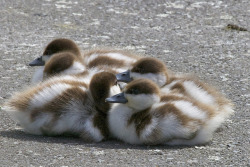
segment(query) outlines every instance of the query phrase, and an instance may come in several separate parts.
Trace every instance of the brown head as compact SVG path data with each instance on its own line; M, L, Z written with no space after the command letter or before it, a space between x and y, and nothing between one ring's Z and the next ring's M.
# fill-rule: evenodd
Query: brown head
M110 108L110 104L106 102L105 101L106 98L114 95L121 92L119 86L118 86L116 78L114 74L109 72L102 72L95 74L91 80L89 88L93 98L96 105L97 110L106 113Z
M52 41L47 45L42 55L43 56L41 56L34 60L30 63L28 64L31 66L41 66L45 65L46 62L50 59L52 55L63 52L68 52L80 58L81 56L81 52L76 43L73 41L69 39L60 38Z
M111 103L124 103L129 107L135 109L139 111L144 110L150 107L155 103L159 102L160 100L160 88L153 82L147 79L139 79L131 82L125 87L123 92L107 99L105 100Z
M164 63L163 63L159 60L155 58L145 57L147 58L142 58L138 60L138 61L134 63L132 69L122 73L116 75L118 81L124 82L128 82L142 78L150 79L151 80L161 87L167 83L169 79L169 75L168 70L165 65Z
M69 52L79 57L81 56L81 54L80 50L74 41L73 41L69 39L59 38L60 39L56 39L50 42L46 47L43 53L43 55L52 55L56 53L63 52Z
M53 55L53 57L51 57L45 65L44 70L44 78L45 78L60 74L77 74L85 70L85 67L81 62L74 54L67 52L61 52L63 53L58 53Z

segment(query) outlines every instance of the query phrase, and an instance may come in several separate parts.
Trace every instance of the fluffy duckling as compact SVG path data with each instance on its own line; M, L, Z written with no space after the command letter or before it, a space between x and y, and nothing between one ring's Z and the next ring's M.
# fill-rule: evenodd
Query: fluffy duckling
M134 80L141 78L146 78L151 80L157 84L161 88L161 92L165 94L173 92L183 95L202 103L206 105L216 106L219 111L231 113L233 112L233 105L230 100L229 100L211 86L207 84L200 81L194 77L187 75L181 74L177 75L172 72L168 70L164 63L154 58L143 58L135 62L130 70L120 73L116 75L118 81L127 83Z
M104 102L106 98L120 92L120 88L117 84L115 76L113 73L105 72L101 72L94 75L91 80L89 85L80 78L73 76L66 76L54 77L45 81L38 85L20 93L15 94L6 104L3 110L9 113L24 129L28 133L39 135L59 135L68 134L79 135L84 141L91 142L98 142L107 139L109 133L106 120L107 112L110 108L110 104Z
M81 52L79 48L76 43L69 39L60 38L52 41L47 45L42 55L31 62L28 64L31 66L43 66L38 69L37 69L32 78L32 83L36 83L41 81L43 80L44 65L52 58L56 55L58 58L60 54L63 58L64 61L65 59L65 55L67 55L67 54L72 56L74 55L78 61L83 62L82 55L81 57ZM86 69L85 67L82 68ZM62 63L64 62L59 62Z
M88 69L92 69L95 68L100 69L107 68L107 67L117 71L120 72L124 71L126 69L130 68L133 63L140 59L140 56L139 56L128 51L118 49L100 48L96 48L98 49L93 49L86 51L83 54L85 64Z
M213 133L221 124L228 115L226 113L218 112L212 107L202 104L179 95L169 94L161 97L159 87L152 81L145 79L139 79L131 82L125 87L122 93L106 99L107 102L112 103L119 103L121 104L114 105L109 112L108 119L110 131L112 136L130 144L142 144L153 145L157 144L178 145L193 145L204 144L211 140Z

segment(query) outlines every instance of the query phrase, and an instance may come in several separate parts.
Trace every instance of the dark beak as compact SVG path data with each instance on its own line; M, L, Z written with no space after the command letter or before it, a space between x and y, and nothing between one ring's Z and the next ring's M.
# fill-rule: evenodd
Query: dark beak
M122 82L128 83L132 81L132 78L130 76L130 70L120 73L116 74L116 77L117 81Z
M42 56L41 56L37 58L28 64L30 65L28 66L44 66L45 64L46 63L42 60Z
M118 94L117 94L111 97L105 99L105 102L112 103L126 103L129 101L125 98L124 93L120 93Z

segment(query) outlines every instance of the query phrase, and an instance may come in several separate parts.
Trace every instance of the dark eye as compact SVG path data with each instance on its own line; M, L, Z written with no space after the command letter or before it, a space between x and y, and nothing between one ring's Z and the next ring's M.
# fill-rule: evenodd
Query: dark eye
M128 93L131 94L132 94L136 95L140 93L138 89L130 89Z
M144 69L143 71L143 68L138 68L137 66L137 72L142 73L143 73Z
M46 54L49 55L53 54L52 53L52 51L51 50L47 50Z
M114 85L118 85L118 83L119 82L115 81Z
M61 68L54 68L52 71L53 74L59 73L64 70Z

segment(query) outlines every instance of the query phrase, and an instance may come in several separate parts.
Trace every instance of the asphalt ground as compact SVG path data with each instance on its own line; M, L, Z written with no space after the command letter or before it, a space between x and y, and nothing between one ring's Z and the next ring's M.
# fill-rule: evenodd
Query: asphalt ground
M135 146L116 141L109 141L98 143L83 143L81 139L68 137L50 137L30 135L23 132L5 112L0 111L0 166L250 166L249 154L250 150L249 134L250 102L250 4L250 0L213 0L209 1L193 0L184 1L136 0L131 1L101 0L68 1L64 0L24 0L20 1L12 0L0 0L0 107L4 101L10 97L12 93L30 85L31 76L35 69L26 65L32 60L42 54L44 47L52 40L59 37L69 38L77 42L82 50L98 46L120 47L134 51L140 54L161 59L170 69L176 72L192 73L216 87L234 102L236 112L214 135L213 140L208 144L203 146L183 147L153 146ZM226 28L227 24L234 24L249 30L242 31Z

